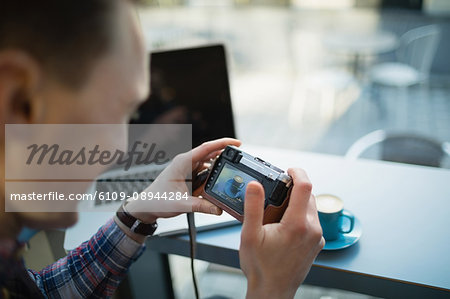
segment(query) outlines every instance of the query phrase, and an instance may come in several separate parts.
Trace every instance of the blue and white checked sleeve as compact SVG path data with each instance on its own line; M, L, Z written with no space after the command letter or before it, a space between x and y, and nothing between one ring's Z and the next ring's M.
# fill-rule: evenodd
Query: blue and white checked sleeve
M95 235L75 249L69 252L67 256L50 265L38 272L32 270L28 270L31 277L35 280L37 285L48 298L106 298L111 297L121 281L125 276L130 265L141 255L145 248L145 245L140 244L128 237L117 225L112 218L97 231Z

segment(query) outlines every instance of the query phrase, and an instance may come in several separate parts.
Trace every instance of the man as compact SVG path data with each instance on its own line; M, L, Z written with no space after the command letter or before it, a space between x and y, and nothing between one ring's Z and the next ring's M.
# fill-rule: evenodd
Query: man
M132 3L127 0L89 0L67 1L45 0L38 1L0 0L0 115L3 124L89 124L93 123L126 124L131 114L148 92L147 55ZM21 244L15 240L24 227L35 229L61 228L73 225L77 220L77 213L32 213L28 212L8 213L2 212L0 216L0 285L2 297L34 298L45 297L59 298L108 297L112 295L132 262L142 253L146 236L132 232L126 224L116 217L99 229L98 233L60 260L39 272L26 271L21 263L20 254ZM280 223L262 226L264 192L262 186L255 182L249 183L245 194L245 219L242 230L240 254L240 263L248 281L247 298L292 298L308 272L312 263L324 244L310 183L305 173L299 169L288 169L295 183L288 208ZM239 141L225 138L203 144L177 159L169 167L176 168L189 157L194 168L229 144L240 145ZM161 217L173 216L177 213L142 212L139 201L127 204L128 214L149 225ZM193 198L193 211L220 214L220 210L203 199ZM2 139L0 167L5 170L5 130L1 130ZM1 206L5 201L5 174L2 170Z

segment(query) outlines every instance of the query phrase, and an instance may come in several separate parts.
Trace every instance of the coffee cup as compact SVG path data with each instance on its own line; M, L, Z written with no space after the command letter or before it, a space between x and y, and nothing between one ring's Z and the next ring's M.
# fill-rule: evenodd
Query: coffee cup
M230 187L230 191L234 194L235 194L241 190L244 184L243 178L241 176L235 175L233 179Z
M355 219L354 215L344 209L344 203L340 198L333 195L328 194L316 195L316 204L318 212L320 223L322 227L323 232L323 236L326 241L332 241L338 239L341 234L345 234L349 233L353 230ZM344 229L344 224L348 221L344 221L344 217L349 220L349 224L348 229Z

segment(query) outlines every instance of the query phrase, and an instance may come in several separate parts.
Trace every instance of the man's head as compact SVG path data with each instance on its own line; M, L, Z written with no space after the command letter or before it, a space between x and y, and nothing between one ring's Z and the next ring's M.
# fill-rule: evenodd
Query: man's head
M130 115L140 102L147 97L148 83L147 56L136 15L130 0L85 0L69 1L47 0L33 1L3 0L0 11L0 117L3 123L56 124L99 123L116 124L127 123ZM21 214L24 224L45 227L71 225L76 219L76 215L69 216L68 213L44 215L35 214ZM2 165L4 160L4 130L2 131L1 161ZM4 189L1 196L3 200Z
M0 11L0 49L16 48L24 50L38 62L57 79L74 87L80 86L85 80L86 71L92 66L93 62L111 46L114 20L116 1L101 0L89 1L23 1L5 0Z

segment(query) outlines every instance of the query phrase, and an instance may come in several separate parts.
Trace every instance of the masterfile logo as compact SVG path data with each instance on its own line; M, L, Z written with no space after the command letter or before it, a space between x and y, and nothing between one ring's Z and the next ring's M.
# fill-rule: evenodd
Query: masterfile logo
M61 149L58 144L49 145L47 144L33 144L27 147L30 151L26 164L30 165L34 163L40 165L47 162L50 165L71 165L75 164L80 165L92 165L96 164L105 165L124 165L124 169L128 170L134 162L135 165L149 165L153 163L159 165L166 164L169 160L165 151L157 148L157 143L148 144L147 142L135 141L128 152L117 149L113 152L106 150L100 151L100 145L97 144L90 150L83 147L78 152L68 149Z
M103 125L78 124L45 125L6 124L5 129L5 199L5 212L22 211L26 212L45 211L77 211L77 201L89 201L100 198L106 200L127 200L132 199L139 200L160 199L164 197L175 200L186 195L174 192L168 187L165 193L155 194L134 192L131 195L118 189L114 192L101 192L97 194L87 192L105 172L119 172L126 178L135 167L154 166L164 170L177 155L189 152L192 148L192 125L155 124L149 125ZM163 178L169 187L171 180L185 180L190 181L190 177L175 178L176 174L169 173ZM156 172L153 177L145 177L149 185L156 179ZM192 174L190 162L186 173ZM166 210L173 209L169 206Z

